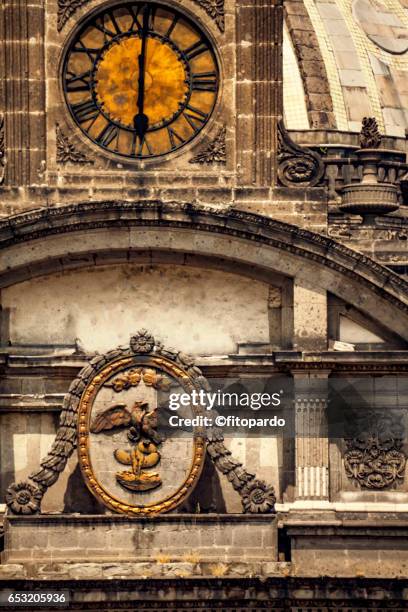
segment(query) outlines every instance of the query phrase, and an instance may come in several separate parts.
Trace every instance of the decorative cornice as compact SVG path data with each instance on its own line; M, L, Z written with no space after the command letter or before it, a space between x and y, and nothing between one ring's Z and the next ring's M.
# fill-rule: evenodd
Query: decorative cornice
M63 164L67 163L94 164L93 160L91 160L84 154L76 149L76 147L72 144L67 136L63 132L58 124L56 126L56 161Z
M226 164L226 142L225 138L226 134L226 129L224 126L217 134L212 141L211 141L195 156L188 161L191 163L208 164L215 163Z
M232 236L279 249L334 270L368 288L402 311L408 313L408 282L387 268L377 263L367 256L323 235L266 217L236 209L217 209L213 207L187 203L138 200L140 201L105 201L85 202L63 206L43 208L9 217L0 221L0 250L12 245L51 235L101 228L144 226L177 228Z
M60 32L68 20L76 11L79 8L88 2L90 0L58 0L58 13L57 28Z
M277 154L278 166L277 173L279 182L285 186L290 187L312 187L318 185L323 177L325 168L321 157L316 153L308 148L297 145L290 137L286 129L282 120L278 121L278 147Z

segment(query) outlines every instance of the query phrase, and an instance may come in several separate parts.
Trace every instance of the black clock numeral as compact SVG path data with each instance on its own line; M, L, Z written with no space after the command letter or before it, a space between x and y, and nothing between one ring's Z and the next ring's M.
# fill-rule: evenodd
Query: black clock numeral
M108 124L99 134L96 138L97 142L103 146L108 147L116 138L116 142L119 136L119 129L116 125ZM117 141L116 144L117 146Z
M94 21L93 26L99 31L104 34L105 39L112 39L116 37L118 33L111 30L105 25L105 15L102 15L104 16L100 17Z
M84 102L79 103L72 105L72 110L80 124L90 121L94 121L98 116L100 112L95 103L92 99Z
M178 147L178 143L183 144L185 141L175 130L169 127L167 127L168 134L171 148L171 150L173 150Z
M144 5L138 6L137 11L135 11L135 6L129 6L128 9L129 13L133 20L128 32L132 32L135 28L140 32L143 30L143 12L146 5L142 4ZM149 30L153 30L153 24L157 9L153 5L149 10Z
M174 15L174 17L165 35L166 38L170 38L172 33L178 22L179 18L179 16L178 15Z
M100 50L99 48L90 48L85 46L81 39L78 39L75 44L72 50L77 53L85 53L89 58L93 65Z
M146 147L147 150L149 155L152 155L152 150L147 139L147 138L146 134L141 140L139 137L139 144L136 153L137 156L142 156L143 154L143 147Z
M207 114L189 105L187 105L182 115L189 124L195 133L199 131L203 126L206 122L208 118ZM192 112L187 112L187 110L190 111Z
M116 34L117 35L122 34L122 31L117 22L113 13L114 12L108 11L107 14L115 30Z
M91 77L92 71L88 71L81 74L77 75L71 71L67 71L65 81L66 87L66 91L71 93L76 92L86 91L90 89L91 83Z
M199 91L217 92L217 74L214 72L206 72L204 73L198 73L192 74L192 90Z
M183 52L186 57L188 61L190 61L197 56L209 50L207 45L206 44L203 40L200 40L195 43L183 51Z

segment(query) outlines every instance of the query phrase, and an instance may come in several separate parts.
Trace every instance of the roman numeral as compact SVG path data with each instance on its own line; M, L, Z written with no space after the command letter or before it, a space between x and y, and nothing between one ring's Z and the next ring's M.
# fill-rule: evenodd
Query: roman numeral
M65 80L67 92L75 92L86 91L90 89L90 79L92 72L90 71L85 72L80 75L77 75L71 71L67 71Z
M129 29L129 31L135 30L134 29L135 24L137 26L137 30L141 31L143 27L141 22L139 20L139 16L141 8L140 7L138 8L136 14L133 6L128 6L128 10L133 21Z
M217 92L217 74L214 72L207 72L205 73L198 73L192 74L192 89L198 91L202 91Z
M169 127L167 127L168 134L171 148L172 150L178 147L178 143L183 144L184 143L184 139L177 134L177 132Z
M105 26L105 17L103 14L103 16L94 21L93 26L95 28L104 34L105 39L109 39L107 38L113 39L116 35L117 37L118 32L115 32L109 29Z
M73 52L80 53L85 53L89 58L93 64L100 50L99 48L89 48L85 46L81 39L78 39L73 48Z
M183 116L189 124L195 133L199 131L206 122L208 115L199 111L198 114L194 114L184 111ZM193 110L190 106L185 107ZM198 112L194 109L194 113Z
M188 61L190 61L195 57L209 50L206 44L206 43L201 40L200 40L195 43L183 51L184 55L185 55Z
M139 144L138 149L136 153L137 156L142 156L143 154L143 147L145 146L147 150L149 155L152 155L152 151L148 142L146 135L144 135L143 139L140 139L139 137Z
M119 135L119 129L116 125L108 124L100 133L96 138L97 142L103 146L108 147L112 142L115 138L117 139Z
M72 110L80 124L89 121L94 121L98 116L100 112L95 103L92 99L84 102L78 103L71 106Z
M165 37L170 38L171 35L173 31L177 24L179 17L176 15L175 15L172 22L169 27L165 35Z

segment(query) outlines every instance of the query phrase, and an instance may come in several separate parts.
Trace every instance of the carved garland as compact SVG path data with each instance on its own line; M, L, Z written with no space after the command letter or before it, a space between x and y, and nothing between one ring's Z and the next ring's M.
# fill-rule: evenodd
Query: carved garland
M224 32L225 26L224 0L193 0L199 5L200 5L215 22L221 32ZM90 0L58 0L58 13L57 28L60 32L68 20L78 9Z
M72 144L67 136L63 132L57 123L56 130L56 161L63 164L68 163L75 163L94 164L93 160L91 160L84 154L76 149L76 147Z
M318 185L322 178L324 173L324 165L320 156L313 151L307 148L301 147L292 141L286 129L282 120L278 121L278 129L277 133L278 141L278 149L277 154L278 166L277 173L279 182L283 185L289 187L312 187Z
M40 468L29 476L28 481L11 484L6 493L6 503L13 514L34 514L40 512L41 501L47 489L56 482L77 445L77 431L78 415L81 399L96 375L101 376L106 367L113 361L132 358L135 354L163 357L171 361L200 388L209 389L208 384L191 356L165 348L161 343L156 343L152 335L145 330L140 330L131 340L129 348L118 348L91 360L89 364L81 370L78 376L72 383L64 399L56 438L47 456L41 461ZM230 452L225 446L222 432L209 430L207 440L207 450L217 469L227 477L242 498L243 510L249 513L274 513L275 496L273 488L246 471L241 464L232 458Z
M214 163L226 164L226 129L224 126L217 134L213 140L196 155L196 156L189 160L189 163L209 164Z

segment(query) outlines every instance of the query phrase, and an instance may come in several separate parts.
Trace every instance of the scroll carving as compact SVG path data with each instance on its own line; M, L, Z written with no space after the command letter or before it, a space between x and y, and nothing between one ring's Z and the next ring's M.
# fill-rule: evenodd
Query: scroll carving
M344 439L347 449L344 455L344 466L347 477L362 488L372 490L388 488L403 481L405 473L406 461L406 456L403 450L403 427L400 416L394 414L382 415L372 411L362 419L357 418L351 422L357 423L357 436Z
M196 155L196 156L189 160L191 163L208 164L215 163L226 164L226 129L224 126L217 134L213 140Z
M322 178L324 173L324 165L320 156L310 149L301 147L292 141L281 119L278 124L278 147L277 156L278 166L277 170L278 180L282 185L289 187L302 187L307 186L312 187L318 185Z
M362 121L362 127L359 138L360 140L360 148L378 148L381 143L381 135L379 131L378 126L377 120L373 117L364 117Z
M88 159L86 155L76 149L69 139L63 132L57 124L56 129L56 158L57 162L62 164L69 163L94 164L93 160Z

